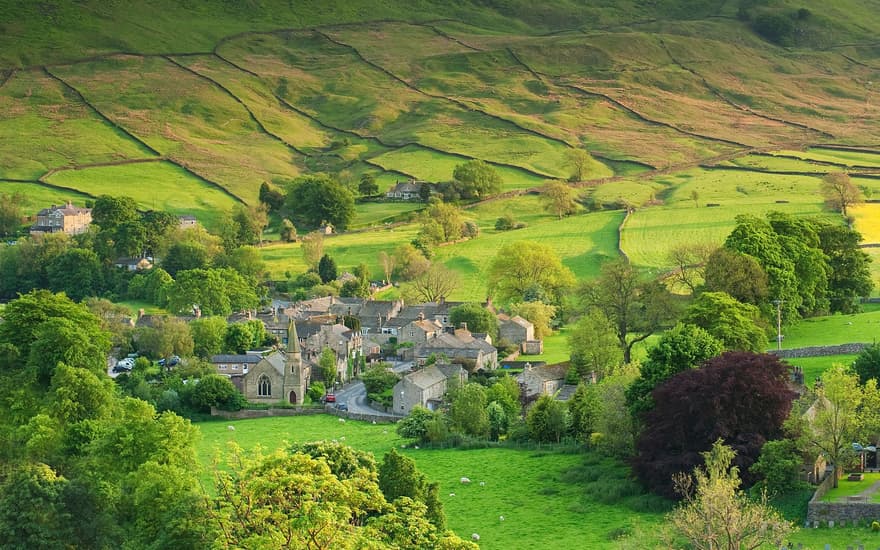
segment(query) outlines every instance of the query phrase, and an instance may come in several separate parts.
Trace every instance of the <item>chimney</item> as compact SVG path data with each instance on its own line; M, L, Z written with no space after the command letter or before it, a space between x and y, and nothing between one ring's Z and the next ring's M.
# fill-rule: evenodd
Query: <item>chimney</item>
M419 321L423 321L425 318L424 312L420 312L418 315L418 319Z

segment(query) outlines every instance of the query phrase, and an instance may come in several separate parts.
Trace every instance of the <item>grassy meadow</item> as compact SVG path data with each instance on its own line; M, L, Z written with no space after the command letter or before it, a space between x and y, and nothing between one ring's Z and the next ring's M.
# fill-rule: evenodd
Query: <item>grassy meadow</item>
M318 440L336 440L374 454L379 462L386 451L394 447L416 461L417 467L432 480L440 483L440 492L450 529L468 540L472 532L480 534L480 547L484 549L529 549L542 542L560 544L570 548L616 548L615 537L638 528L646 528L659 522L667 505L654 497L648 497L627 477L625 467L590 454L563 453L547 449L534 450L499 448L464 450L451 449L439 450L400 448L406 442L395 435L394 426L352 421L342 423L333 415L274 417L263 419L198 423L203 437L198 449L200 462L209 472L214 457L231 440L247 450L258 445L270 450L296 443ZM474 480L470 485L462 485L459 480L464 476ZM207 473L203 479L209 485L210 477Z

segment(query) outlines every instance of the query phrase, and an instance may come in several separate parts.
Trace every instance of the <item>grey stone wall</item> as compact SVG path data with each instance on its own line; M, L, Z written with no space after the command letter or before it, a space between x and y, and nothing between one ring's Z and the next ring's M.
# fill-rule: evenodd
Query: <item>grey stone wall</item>
M829 521L833 521L835 526L846 525L852 525L856 522L871 522L880 518L880 503L850 502L812 502L808 504L807 521L808 525L812 526L817 523L823 527L829 526Z
M315 407L279 408L273 408L258 410L253 410L245 409L238 411L225 411L212 407L210 415L228 419L241 419L260 418L274 416L292 416L322 414L326 411L322 408Z
M870 344L862 343L850 343L848 344L821 346L816 346L784 350L775 350L768 352L783 358L797 358L836 355L861 353L862 350Z

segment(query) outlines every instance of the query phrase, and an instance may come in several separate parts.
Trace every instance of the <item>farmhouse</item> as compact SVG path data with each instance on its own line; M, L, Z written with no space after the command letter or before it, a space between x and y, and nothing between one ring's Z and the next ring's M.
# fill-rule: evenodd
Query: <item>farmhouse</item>
M148 258L119 258L114 262L114 266L120 268L125 269L128 271L141 271L151 269L153 266L153 262Z
M464 384L467 380L467 372L459 365L445 363L443 364L438 363L405 375L393 388L393 410L395 414L406 415L416 406L422 406L434 411L439 405L443 396L451 384Z
M92 219L91 209L76 207L69 201L63 206L52 205L37 212L36 221L30 228L31 234L42 233L56 233L61 232L73 235L85 232L91 223Z
M190 229L196 227L197 223L198 223L196 217L192 215L179 215L178 218L178 227L181 229Z
M423 187L431 184L422 181L410 180L405 182L398 182L386 192L386 198L396 200L410 201L415 200L420 200Z

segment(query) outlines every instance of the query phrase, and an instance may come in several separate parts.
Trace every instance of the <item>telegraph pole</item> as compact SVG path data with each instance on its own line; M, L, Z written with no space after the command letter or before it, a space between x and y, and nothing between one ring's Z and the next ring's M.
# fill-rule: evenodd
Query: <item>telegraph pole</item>
M781 331L781 306L784 302L784 300L779 299L772 302L776 305L777 313L777 350L781 350L781 343L783 337Z

